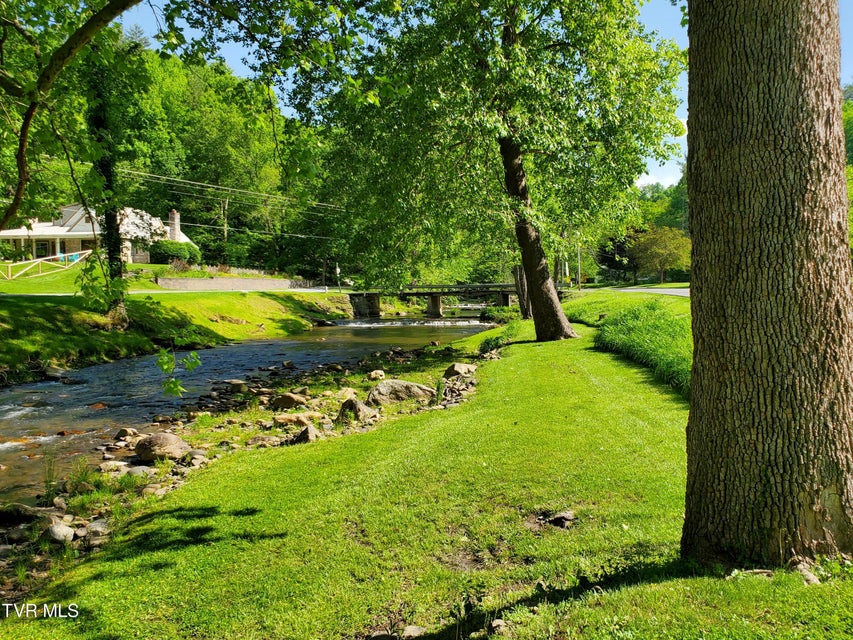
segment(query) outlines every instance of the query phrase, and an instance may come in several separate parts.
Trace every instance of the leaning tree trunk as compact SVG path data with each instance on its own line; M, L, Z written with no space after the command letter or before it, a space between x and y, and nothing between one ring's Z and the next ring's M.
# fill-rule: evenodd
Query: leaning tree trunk
M793 558L853 551L853 303L841 121L839 16L838 0L690 0L688 179L693 256L691 285L694 349L690 414L687 431L688 474L682 555L702 559L723 557L781 564Z
M516 215L515 232L522 258L522 265L527 285L527 291L534 322L537 341L553 341L577 336L567 319L560 303L556 288L552 280L538 230L525 216L531 205L521 154L520 147L513 138L501 137L499 143L505 174L505 184L508 194L519 201L519 209Z

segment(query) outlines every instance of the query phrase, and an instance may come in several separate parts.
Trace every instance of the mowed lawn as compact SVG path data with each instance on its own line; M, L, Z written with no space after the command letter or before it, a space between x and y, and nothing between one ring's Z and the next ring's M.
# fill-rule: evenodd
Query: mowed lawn
M688 405L672 388L653 380L649 371L593 348L594 329L581 327L582 339L549 344L523 343L505 348L502 360L481 364L479 392L465 406L391 420L375 431L302 446L235 453L194 476L190 483L136 516L108 549L68 572L32 602L75 604L81 613L74 619L6 620L0 630L4 638L124 639L129 638L363 638L378 630L414 624L427 628L426 639L485 637L484 626L497 617L508 623L502 638L665 638L842 637L853 632L853 581L840 577L806 588L800 576L782 571L769 578L741 573L725 579L723 569L703 569L677 561L685 478L684 435ZM544 523L543 518L564 510L574 511L575 523L565 530Z

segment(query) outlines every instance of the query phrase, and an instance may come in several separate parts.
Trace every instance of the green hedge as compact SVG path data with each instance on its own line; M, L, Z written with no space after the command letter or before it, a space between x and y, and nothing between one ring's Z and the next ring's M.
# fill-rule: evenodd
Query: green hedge
M692 337L689 317L678 315L656 300L639 303L607 316L600 325L600 329L594 340L596 347L623 355L652 369L656 377L670 384L684 396L689 398L690 388L690 373L692 365Z
M150 248L149 253L151 264L169 264L175 260L182 260L190 264L199 264L201 261L201 254L199 249L195 246L191 244L169 240L162 240L153 243Z

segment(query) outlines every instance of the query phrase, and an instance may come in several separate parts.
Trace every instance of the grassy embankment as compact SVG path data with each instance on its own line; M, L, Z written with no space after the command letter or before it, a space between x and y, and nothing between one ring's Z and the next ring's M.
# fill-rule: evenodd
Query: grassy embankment
M571 321L601 328L595 338L595 347L626 356L631 360L649 367L657 378L671 385L686 397L689 397L690 370L692 363L692 341L690 325L690 298L642 293L622 293L610 291L596 291L571 300L566 304L567 315Z
M81 298L73 296L75 268L67 271L35 278L0 282L0 294L11 294L0 297L0 338L4 346L0 353L0 384L38 379L46 366L78 367L154 351L161 346L197 348L238 340L282 337L309 329L313 318L345 317L349 309L348 297L340 294L211 292L185 293L160 293L156 290L128 295L127 304L131 325L125 332L110 331L103 316L86 310ZM155 286L144 278L131 282L132 291ZM24 293L59 293L68 295L34 296L14 295Z
M75 620L6 621L5 638L360 638L388 625L418 624L428 628L427 639L484 637L483 626L498 617L510 624L501 638L843 638L853 633L853 579L849 570L829 561L820 567L824 584L806 587L798 574L778 570L771 577L699 567L677 560L685 477L684 440L687 406L680 394L653 379L648 370L592 346L597 330L581 327L582 339L548 344L531 343L532 330L526 323L516 343L503 350L503 360L481 364L479 393L462 408L398 418L369 433L297 447L238 452L196 475L189 484L137 515L106 550L69 571L40 595L38 602L75 603L81 612ZM645 303L637 296L601 293L567 304L572 313L615 316L613 308ZM542 516L573 509L577 520L568 530L542 524Z

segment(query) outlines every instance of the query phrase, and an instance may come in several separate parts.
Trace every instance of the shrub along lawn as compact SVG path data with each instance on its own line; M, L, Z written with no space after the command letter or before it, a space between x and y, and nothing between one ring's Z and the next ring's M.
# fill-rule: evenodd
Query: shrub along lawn
M690 322L690 302L688 298L663 295L607 291L597 291L572 298L564 306L570 321L601 327L595 339L595 346L601 349L626 356L631 360L649 367L658 379L670 384L685 397L689 397L690 373L692 362L692 338Z
M427 412L390 421L371 432L294 447L238 452L196 474L189 483L137 515L106 550L78 565L42 592L36 601L79 605L77 619L5 621L4 638L362 638L387 625L416 624L429 628L428 638L485 637L484 624L499 616L510 624L505 637L664 638L842 637L853 629L853 583L843 568L827 563L824 569L840 574L819 586L804 587L800 575L777 571L771 579L740 573L730 579L677 561L684 495L686 403L673 389L654 381L647 370L593 348L594 329L580 327L582 339L544 344L531 343L532 328L525 322L517 344L504 348L502 360L481 364L479 390L469 403L451 410ZM575 524L566 530L544 524L540 518L568 509L575 511Z

